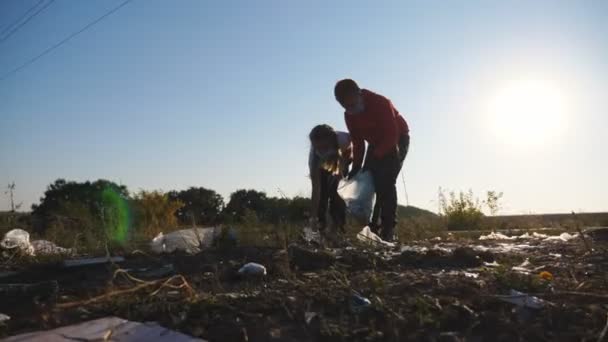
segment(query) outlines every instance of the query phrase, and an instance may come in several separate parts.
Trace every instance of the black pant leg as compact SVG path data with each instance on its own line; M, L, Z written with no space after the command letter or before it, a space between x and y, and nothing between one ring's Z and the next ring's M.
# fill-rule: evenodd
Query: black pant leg
M319 175L320 185L320 191L318 209L317 214L318 220L323 230L326 226L326 214L328 205L329 197L329 185L328 183L330 179L330 173L322 169L319 169L320 177Z
M340 197L337 191L339 183L338 177L330 177L330 181L328 182L329 204L329 210L333 225L339 230L343 231L346 220L346 204L344 200Z
M396 223L397 199L396 180L401 168L402 163L399 155L393 153L380 160L376 161L375 165L372 171L377 194L381 209L380 215L381 219L382 230L381 234L384 239L391 240L393 236Z

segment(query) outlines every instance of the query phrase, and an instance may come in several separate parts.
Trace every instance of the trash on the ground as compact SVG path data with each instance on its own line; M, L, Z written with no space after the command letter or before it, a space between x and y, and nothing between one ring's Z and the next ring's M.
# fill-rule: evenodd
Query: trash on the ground
M11 319L11 317L5 314L1 313L0 314L0 323L3 323Z
M357 235L357 238L361 241L369 243L373 243L386 246L389 247L393 247L396 245L393 243L385 241L376 234L372 232L369 226L365 226Z
M267 274L266 267L260 264L252 262L250 262L241 267L238 271L239 274L246 275L250 275L263 276Z
M490 263L491 262L484 262L483 265L489 267L499 267L500 265L496 260Z
M369 222L373 209L375 197L375 189L371 172L366 171L364 172L359 172L355 177L350 180L344 179L339 182L338 189L338 194L345 202L349 213L357 219L363 222Z
M34 247L30 244L30 236L28 232L22 229L12 229L5 234L3 238L0 242L0 247L7 250L15 250L20 252L26 255L35 255Z
M556 253L549 253L550 256L557 258L561 258L562 256L562 254Z
M355 312L361 312L367 309L371 306L371 301L368 299L356 293L351 294L350 302L350 306L352 311Z
M73 248L65 248L57 246L56 244L50 241L46 240L35 240L30 243L34 249L35 255L74 255L77 251Z
M195 254L204 249L211 247L215 239L221 235L221 227L208 227L206 228L197 228L185 229L172 232L166 234L160 233L151 241L150 246L151 250L156 253L172 253L176 251L184 252L190 254Z
M546 266L543 266L533 267L531 263L527 257L524 262L517 266L513 266L511 270L524 274L530 274L534 272L538 271L544 268Z
M559 241L566 242L575 238L578 237L578 234L570 234L566 232L556 236L552 236L535 232L531 234L527 232L521 235L517 236L508 236L501 233L492 232L489 234L480 236L478 240L512 240L523 239L521 240L530 239L535 239L545 241Z
M413 245L414 246L406 245L405 245L400 248L401 253L402 252L409 252L422 253L426 253L428 250L428 248L423 246L419 246Z
M317 318L317 313L315 312L305 312L304 317L305 317L305 321L307 325L310 325L312 321L316 316Z
M452 271L447 272L444 270L440 270L442 271L433 274L431 275L439 277L444 276L463 276L467 278L471 278L475 279L479 277L479 273L470 272L464 271L450 270Z
M110 341L121 342L144 341L154 342L159 341L175 341L177 342L204 341L160 326L156 323L143 323L130 321L116 317L107 317L51 330L28 333L23 334L6 338L4 341L9 342L18 342L51 341L58 342L81 341Z
M514 304L520 307L535 309L540 309L544 307L548 302L545 301L537 297L533 296L511 289L509 295L505 296L497 296L500 300Z
M72 259L63 261L63 267L73 267L93 265L98 264L113 263L117 263L124 262L124 257L120 256L114 257L98 257L92 258Z
M542 241L559 241L566 242L570 240L574 239L578 237L578 234L570 234L565 232L557 236L549 236L543 239L545 240Z
M36 240L30 241L30 235L27 231L20 229L13 229L6 233L0 244L1 249L18 251L23 254L31 256L42 255L70 255L75 254L75 249L70 249L57 246L55 243L47 240Z
M500 233L491 232L490 234L485 235L481 235L479 238L479 240L512 240L517 238L515 237L510 237Z
M463 275L468 278L473 278L475 279L479 277L479 273L476 273L463 271Z
M547 271L543 271L539 273L539 277L544 280L548 281L552 281L554 277L553 278L553 274Z
M313 242L320 243L321 239L320 231L316 231L312 229L313 228L306 226L308 227L304 227L302 234L304 240L309 243Z

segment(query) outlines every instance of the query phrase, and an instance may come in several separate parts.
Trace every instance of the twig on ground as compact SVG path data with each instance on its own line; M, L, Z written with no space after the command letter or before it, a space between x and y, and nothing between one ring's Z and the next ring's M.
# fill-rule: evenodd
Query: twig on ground
M575 213L573 210L572 215L575 222L575 227L585 246L585 247L590 254L593 253L593 250L591 246L585 237L580 227L580 224L578 218Z
M131 288L113 291L91 298L87 300L64 303L57 304L58 308L64 309L91 304L117 296L137 292L143 289L155 286L160 284L159 288L150 294L151 297L157 294L164 288L181 289L186 288L190 295L194 295L194 291L185 278L181 275L177 275L170 278L153 281L146 281L140 280L129 275L126 271L118 269L116 273L124 274L136 281L140 282L139 284ZM179 285L174 285L170 284L174 279L179 279L183 282Z

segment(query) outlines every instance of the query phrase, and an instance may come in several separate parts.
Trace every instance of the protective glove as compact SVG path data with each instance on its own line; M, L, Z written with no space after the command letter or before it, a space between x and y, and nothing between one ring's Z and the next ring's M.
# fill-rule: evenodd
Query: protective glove
M359 172L361 170L361 166L353 166L351 170L348 175L348 180L352 180Z

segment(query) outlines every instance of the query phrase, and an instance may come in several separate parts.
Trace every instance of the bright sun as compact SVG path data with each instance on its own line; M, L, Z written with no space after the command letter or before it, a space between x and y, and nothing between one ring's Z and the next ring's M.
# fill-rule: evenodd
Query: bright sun
M509 83L500 88L491 100L488 113L490 117L496 137L509 145L527 148L542 146L553 141L565 129L566 103L564 95L556 85L545 81L521 80Z

